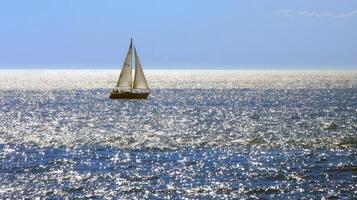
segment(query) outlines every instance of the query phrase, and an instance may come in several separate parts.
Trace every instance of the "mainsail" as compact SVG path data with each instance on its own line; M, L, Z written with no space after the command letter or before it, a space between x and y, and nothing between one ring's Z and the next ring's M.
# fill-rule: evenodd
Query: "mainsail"
M149 86L148 85L144 74L143 71L142 67L139 60L137 52L135 47L134 45L135 59L135 75L133 89L137 89L150 90Z
M132 62L132 39L131 41L127 55L122 69L118 80L117 83L117 87L121 89L130 89L131 91L132 85L132 66L131 68Z

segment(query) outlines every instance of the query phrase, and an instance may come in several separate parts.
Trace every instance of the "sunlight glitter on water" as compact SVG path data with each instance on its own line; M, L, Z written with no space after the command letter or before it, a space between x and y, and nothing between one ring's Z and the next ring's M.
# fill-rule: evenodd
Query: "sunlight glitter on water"
M341 197L350 198L356 197L357 179L356 171L357 167L357 72L230 71L148 71L148 79L153 92L147 101L113 101L108 99L109 92L115 83L117 71L1 71L0 78L0 194L3 198L40 197L99 198L103 197L142 198L261 198Z
M356 87L357 83L357 71L304 71L282 70L144 70L150 85L153 88L168 88L177 89L184 88L188 89L195 88L213 88L217 89L234 88L278 89L317 88L347 88ZM115 85L120 70L0 70L0 90L43 90L58 89L62 90L75 89L111 89Z

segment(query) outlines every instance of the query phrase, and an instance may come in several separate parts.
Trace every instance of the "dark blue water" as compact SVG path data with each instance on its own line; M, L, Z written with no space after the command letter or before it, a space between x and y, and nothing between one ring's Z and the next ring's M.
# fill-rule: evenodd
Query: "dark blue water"
M108 90L100 89L84 90L30 91L0 91L0 195L4 198L36 197L101 198L200 198L204 199L231 198L314 198L331 197L352 199L357 197L357 88L338 89L329 89L190 89L156 89L147 101L113 101L108 99Z

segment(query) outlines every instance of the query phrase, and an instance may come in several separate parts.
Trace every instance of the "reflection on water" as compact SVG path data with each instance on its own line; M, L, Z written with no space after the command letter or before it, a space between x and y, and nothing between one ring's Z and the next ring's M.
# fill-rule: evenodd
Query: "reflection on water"
M60 148L52 148L2 146L2 181L1 192L3 196L19 197L23 195L28 196L39 196L58 197L62 196L75 197L133 197L147 198L160 197L192 197L224 197L228 198L239 197L279 197L283 198L290 197L295 198L321 196L355 197L357 172L356 161L357 155L355 150L320 150L312 149L294 150L246 148L238 150L218 148L195 148L172 150L121 150L110 147L83 147L74 149Z
M195 78L197 74L171 72L167 77L157 72L151 74L151 84L162 86L155 88L148 101L115 101L107 99L111 88L102 86L112 72L102 72L97 75L92 72L82 72L74 86L70 84L75 72L42 72L46 77L36 74L5 72L0 73L3 83L0 87L0 195L5 198L46 196L51 197L117 197L159 198L186 197L214 198L253 197L263 198L278 197L282 198L321 197L357 197L357 183L357 77L356 73L324 73L252 72L201 72L201 78ZM91 88L78 89L81 83L94 81ZM248 77L262 77L250 81ZM172 83L176 83L177 88L172 88ZM219 74L215 80L212 74ZM28 80L28 85L20 86Z

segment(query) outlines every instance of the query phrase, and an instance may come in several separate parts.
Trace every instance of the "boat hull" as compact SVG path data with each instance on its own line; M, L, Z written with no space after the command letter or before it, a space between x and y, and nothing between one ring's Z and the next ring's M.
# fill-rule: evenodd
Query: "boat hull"
M113 99L147 99L147 97L148 97L150 93L135 93L127 92L121 93L115 92L111 92L110 97L108 98Z

